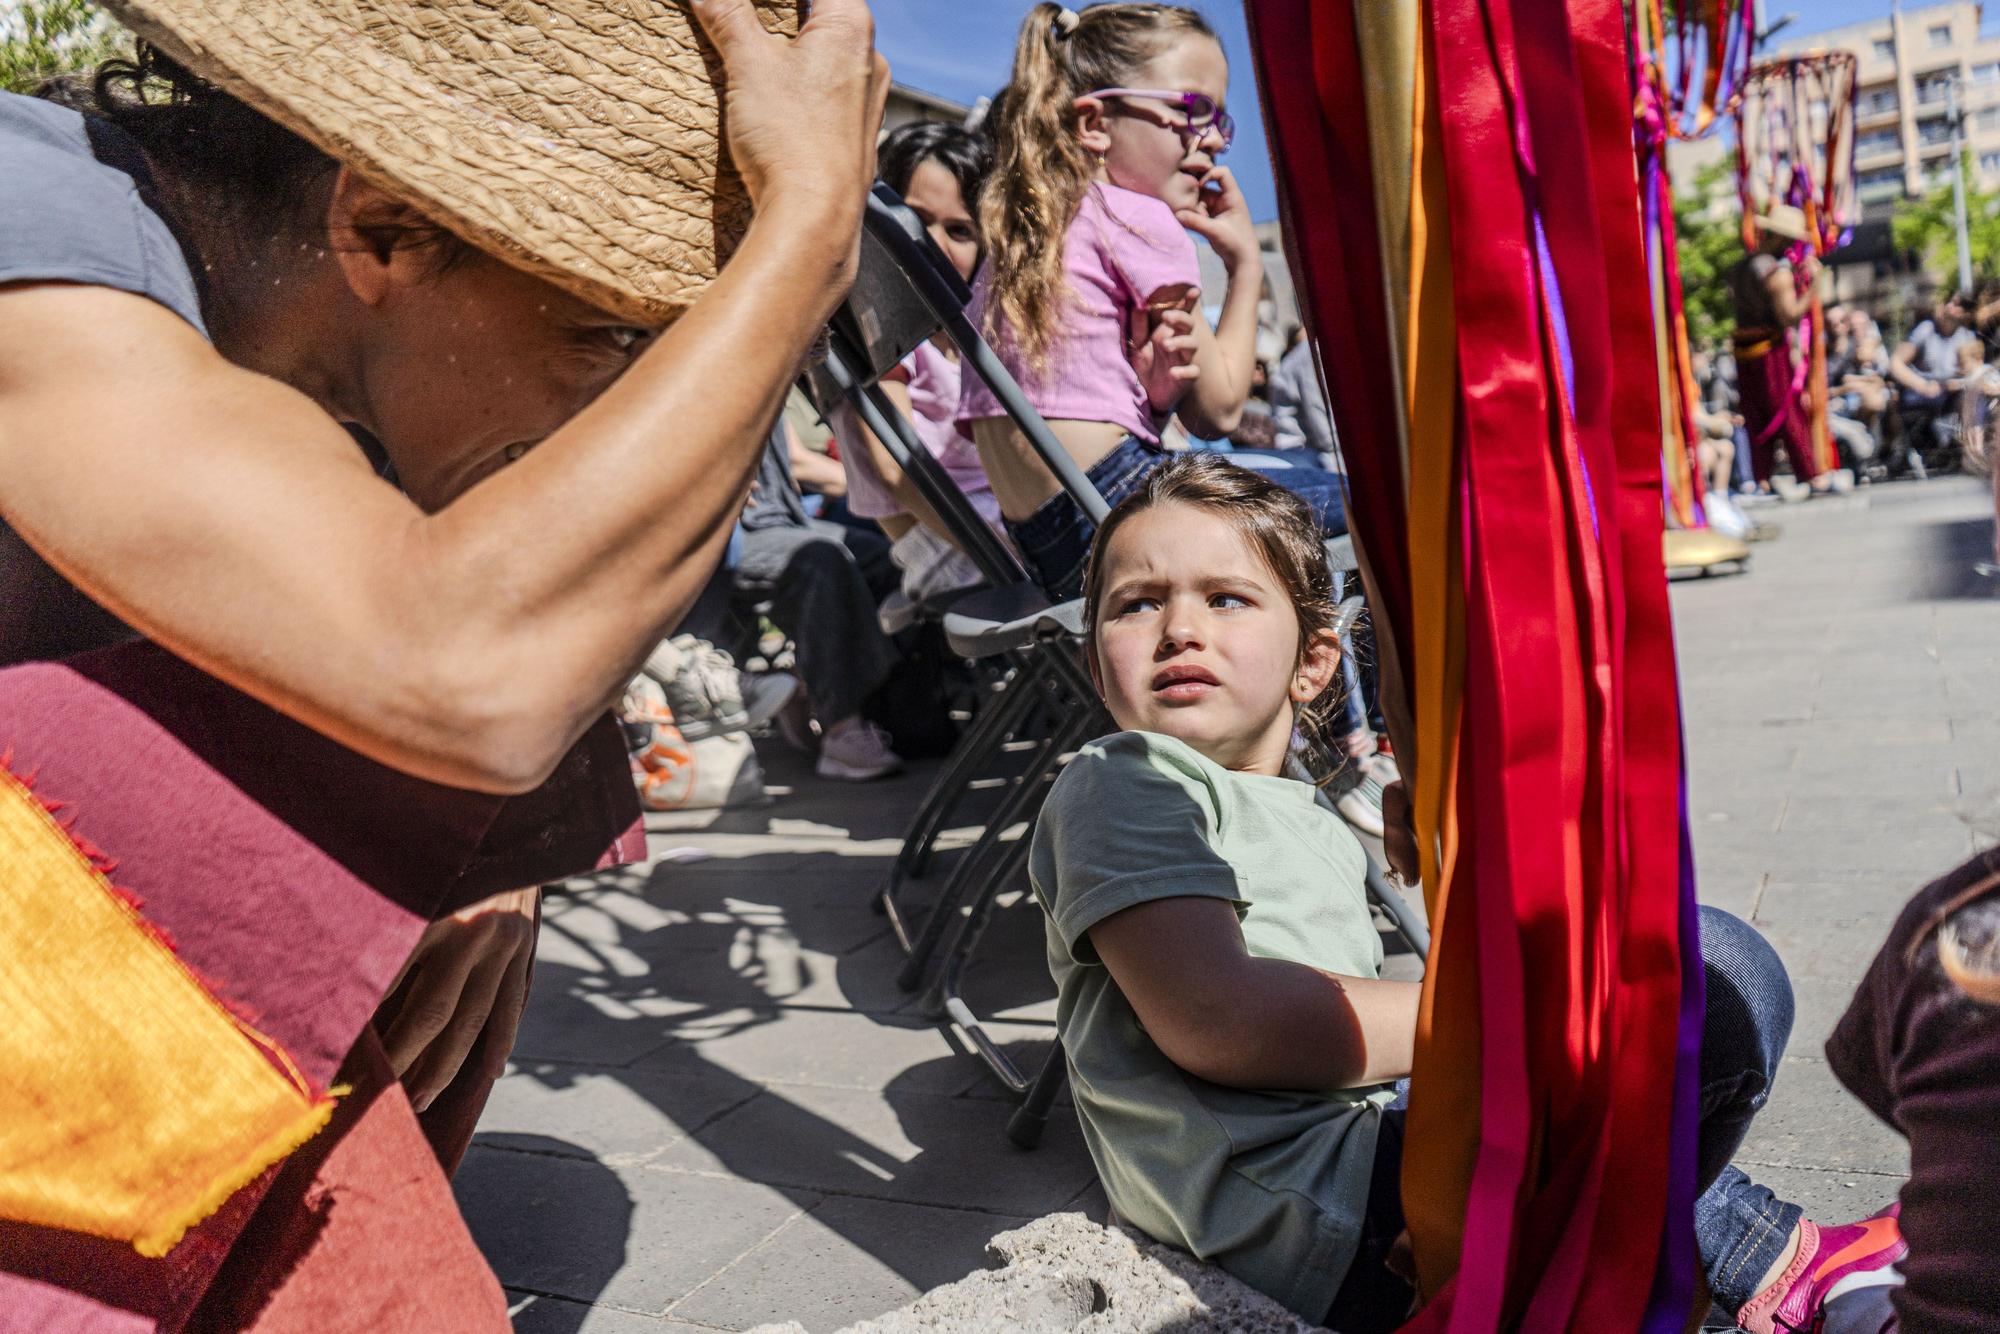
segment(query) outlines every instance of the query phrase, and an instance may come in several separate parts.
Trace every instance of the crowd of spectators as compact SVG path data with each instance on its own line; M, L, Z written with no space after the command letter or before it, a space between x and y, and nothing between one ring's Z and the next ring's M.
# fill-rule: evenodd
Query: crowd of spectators
M1844 477L1827 479L1819 490L1960 471L1989 472L1987 433L1995 425L1993 405L2000 388L2000 281L1973 292L1946 292L1894 342L1888 341L1876 319L1859 305L1828 305L1824 314L1828 425ZM1750 466L1755 451L1741 410L1738 361L1726 344L1715 351L1696 350L1693 363L1699 394L1695 415L1707 459L1716 461L1704 474L1706 489L1733 497L1737 503L1781 495L1803 496L1801 470L1793 465L1790 478L1756 479Z

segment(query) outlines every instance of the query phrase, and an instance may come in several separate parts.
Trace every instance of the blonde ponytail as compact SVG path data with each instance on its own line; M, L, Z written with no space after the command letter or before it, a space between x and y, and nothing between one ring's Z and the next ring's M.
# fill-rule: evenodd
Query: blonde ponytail
M1201 15L1179 6L1144 3L1099 4L1075 13L1056 3L1040 3L1027 14L1018 37L1010 82L988 116L995 145L995 168L981 196L980 223L988 245L985 262L989 292L986 335L1010 347L1038 370L1047 365L1068 293L1064 277L1067 232L1095 175L1096 163L1078 141L1075 98L1094 89L1121 85L1179 34L1215 35Z

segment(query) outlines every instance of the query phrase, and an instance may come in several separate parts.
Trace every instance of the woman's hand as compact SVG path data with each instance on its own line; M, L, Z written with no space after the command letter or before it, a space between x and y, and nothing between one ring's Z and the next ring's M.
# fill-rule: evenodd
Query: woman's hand
M381 1037L389 1059L417 1112L425 1111L459 1073L478 1038L491 1027L495 1037L489 1048L498 1061L511 1049L524 998L535 939L535 920L539 888L500 893L431 924L421 937L383 1008L394 1015Z
M873 20L864 0L818 0L796 38L789 39L767 32L750 0L696 0L690 7L721 56L724 67L723 116L730 153L758 211L793 202L808 216L818 211L822 227L840 218L857 218L876 171L874 148L889 85L888 65L873 48Z
M1177 210L1176 216L1183 226L1208 240L1233 280L1243 264L1261 261L1261 253L1246 201L1229 167L1215 166L1204 179L1199 207Z

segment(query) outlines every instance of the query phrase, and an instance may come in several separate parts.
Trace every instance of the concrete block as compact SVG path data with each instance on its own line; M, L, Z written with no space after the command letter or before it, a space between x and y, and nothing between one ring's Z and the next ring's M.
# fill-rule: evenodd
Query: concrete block
M906 1308L849 1327L850 1334L915 1334L919 1331L1014 1331L1020 1334L1109 1334L1140 1330L1173 1330L1180 1334L1301 1334L1315 1328L1259 1292L1184 1254L1105 1228L1077 1214L1063 1212L994 1238L993 1250L1004 1263L1001 1269L980 1272L928 1293ZM763 1327L758 1334L777 1334L792 1327Z

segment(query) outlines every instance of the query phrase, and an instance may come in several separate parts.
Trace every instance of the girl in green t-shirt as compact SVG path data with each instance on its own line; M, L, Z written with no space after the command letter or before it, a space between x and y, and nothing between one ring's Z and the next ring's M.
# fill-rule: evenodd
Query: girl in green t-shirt
M1396 1086L1411 1070L1420 986L1378 976L1382 950L1363 895L1364 855L1350 830L1283 770L1297 736L1314 752L1336 699L1335 601L1318 528L1304 502L1269 480L1213 454L1187 453L1161 466L1099 529L1085 588L1089 669L1120 732L1087 745L1055 783L1035 829L1030 879L1048 914L1048 951L1079 1119L1110 1200L1123 1219L1236 1275L1304 1316L1355 1334L1395 1328L1409 1315L1415 1292L1388 1263L1403 1232L1399 1187L1403 1118ZM1703 1034L1696 1237L1715 1301L1754 1334L1785 1327L1859 1328L1857 1307L1881 1313L1904 1246L1893 1213L1823 1230L1728 1164L1769 1088L1794 1017L1790 984L1774 951L1744 922L1704 906L1700 922L1709 1002Z

